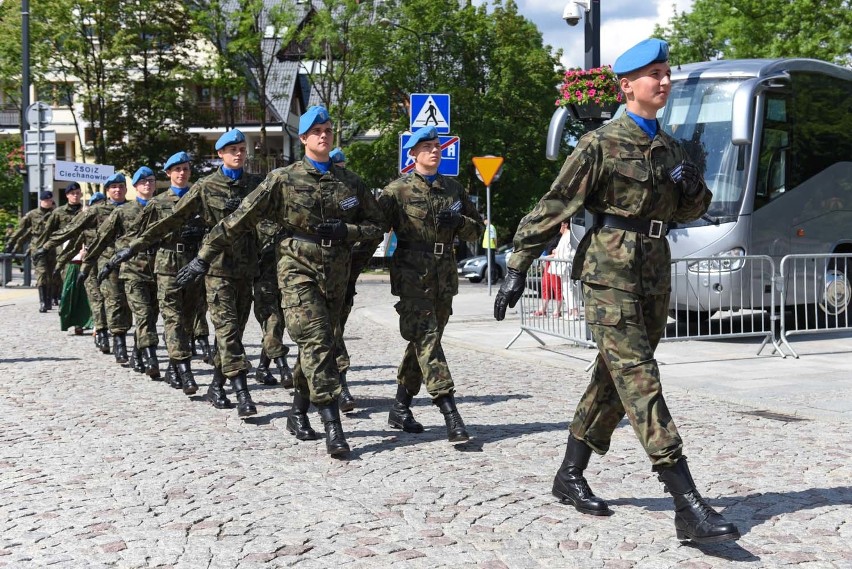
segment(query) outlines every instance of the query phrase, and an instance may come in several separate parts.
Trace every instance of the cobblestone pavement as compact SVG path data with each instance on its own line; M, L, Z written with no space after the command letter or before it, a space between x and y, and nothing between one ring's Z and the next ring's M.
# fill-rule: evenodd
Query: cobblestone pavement
M448 343L445 347L457 385L459 409L475 439L458 447L447 444L442 417L421 392L413 411L427 431L419 436L388 429L386 421L403 344L396 330L367 316L393 310L387 284L367 281L360 286L347 337L354 365L348 379L360 406L343 421L353 451L347 461L328 458L322 441L298 442L284 430L291 394L280 387L251 386L260 413L249 421L238 420L236 412L215 410L201 398L211 375L209 366L196 362L201 390L192 398L116 365L112 357L96 353L91 338L60 333L56 313L38 314L35 290L3 292L0 303L0 567L233 567L556 568L767 567L852 568L852 440L847 423L823 420L777 420L748 414L749 408L667 388L667 399L683 436L694 477L705 498L738 525L743 536L737 543L700 548L679 543L674 536L672 505L627 424L620 425L608 456L593 458L586 475L597 494L609 500L615 515L605 518L585 516L550 497L551 482L562 456L568 420L587 380L581 371L566 371L545 358L537 363ZM259 326L251 320L245 345L254 362L260 351ZM464 284L458 303L483 289ZM484 322L467 325L473 335ZM317 414L311 411L312 424L321 427Z

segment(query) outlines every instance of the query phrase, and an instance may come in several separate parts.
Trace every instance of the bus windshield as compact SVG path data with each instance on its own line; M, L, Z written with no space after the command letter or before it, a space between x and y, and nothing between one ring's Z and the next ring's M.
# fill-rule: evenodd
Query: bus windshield
M701 219L687 225L701 225L734 220L740 211L745 189L745 166L738 149L731 141L732 98L742 79L711 79L689 78L673 82L668 104L660 112L658 119L664 130L680 142L697 165L703 169L705 181L714 195L706 215Z

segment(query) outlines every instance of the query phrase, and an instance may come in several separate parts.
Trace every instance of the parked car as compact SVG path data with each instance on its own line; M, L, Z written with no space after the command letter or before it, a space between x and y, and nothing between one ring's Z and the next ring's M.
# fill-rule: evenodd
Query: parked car
M487 255L478 255L480 256L469 257L458 262L458 275L463 278L467 278L471 283L479 283L486 279ZM492 282L496 282L506 274L507 268L506 264L507 256L512 250L512 244L507 244L497 248L495 255L496 264L492 269Z

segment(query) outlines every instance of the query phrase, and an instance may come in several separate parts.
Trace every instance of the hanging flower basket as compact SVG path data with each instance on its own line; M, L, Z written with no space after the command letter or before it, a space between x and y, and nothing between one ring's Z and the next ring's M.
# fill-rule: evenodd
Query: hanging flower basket
M619 88L617 78L610 65L586 70L574 69L566 71L563 82L559 87L560 95L556 102L556 106L570 108L575 118L582 121L597 121L610 119L623 101L623 94Z

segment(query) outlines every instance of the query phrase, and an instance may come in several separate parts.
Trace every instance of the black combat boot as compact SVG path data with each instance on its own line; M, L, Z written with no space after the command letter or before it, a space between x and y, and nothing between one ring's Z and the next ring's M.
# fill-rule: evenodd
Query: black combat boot
M354 398L351 394L348 387L346 377L346 372L342 372L340 375L340 380L341 390L338 401L340 411L347 412L354 410L356 405L356 402Z
M39 286L37 288L39 296L39 312L44 313L50 310L50 303L49 296L47 291L47 287Z
M274 361L278 369L280 377L281 386L285 388L290 389L294 387L294 382L292 372L286 360L286 356L278 356Z
M666 489L674 498L675 510L675 523L677 539L685 541L690 540L698 544L712 544L739 539L740 533L734 524L726 521L723 517L707 504L696 489L687 464L686 457L681 457L675 465L670 467L653 467L660 481L664 484Z
M125 333L115 333L113 336L113 347L115 359L116 362L122 365L128 363L129 359L127 352L126 341L126 337Z
M142 351L138 349L138 347L134 345L134 347L131 353L131 359L132 367L133 371L140 373L145 373L145 368Z
M203 362L211 366L213 362L213 356L207 336L199 336L195 338L193 345L193 355L197 355L195 348L196 343L200 349L200 354Z
M156 346L149 346L142 349L144 367L143 372L147 374L152 380L158 380L161 378L160 374L159 363L156 352Z
M444 416L447 429L448 440L452 443L467 442L470 438L460 415L457 410L453 395L449 394L435 399L433 403L438 406L441 412Z
M166 380L171 387L175 389L182 389L182 386L180 376L177 371L176 362L175 360L170 359L169 364L166 371Z
M404 385L398 384L396 396L396 400L389 414L388 423L390 427L397 428L409 433L422 433L424 429L422 424L416 421L413 416L410 406L413 400L413 396L407 390Z
M307 414L310 404L309 399L303 397L298 390L295 392L292 407L287 419L286 426L287 431L292 434L299 440L314 440L318 438L316 433L310 424Z
M552 494L565 504L572 504L578 512L599 516L607 516L612 514L605 501L595 496L583 475L593 450L582 441L578 440L569 434L564 459L554 479L552 490Z
M207 401L217 409L233 409L234 405L225 393L225 374L217 367L213 367L213 379L210 380L210 387L207 388Z
M194 375L191 369L191 358L186 359L181 361L177 361L175 366L176 374L179 378L180 384L184 394L188 395L192 395L196 393L198 389L198 386L194 378Z
M345 438L340 419L339 408L337 401L334 401L328 405L317 406L318 411L325 428L326 436L326 445L327 453L331 455L336 455L350 452L350 448Z
M277 381L273 374L270 371L269 367L271 360L266 354L264 350L262 350L257 368L255 372L255 378L257 382L266 385L276 385Z
M109 332L105 329L101 329L96 332L99 339L99 345L100 351L104 354L110 354L111 351L109 339Z
M238 417L246 417L257 414L257 411L249 392L247 382L247 375L245 371L240 371L238 375L230 380L237 399Z

